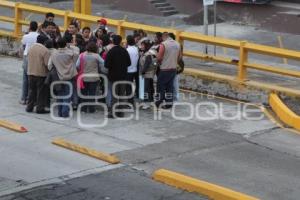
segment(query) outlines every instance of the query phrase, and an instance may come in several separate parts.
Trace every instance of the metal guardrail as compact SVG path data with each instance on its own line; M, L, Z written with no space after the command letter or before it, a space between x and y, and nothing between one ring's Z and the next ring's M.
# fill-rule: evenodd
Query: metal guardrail
M172 32L176 35L177 41L183 45L186 41L196 42L202 44L207 44L234 49L239 51L239 60L226 57L214 56L197 52L195 51L184 50L184 56L216 62L228 64L237 66L237 71L236 80L243 83L247 80L247 69L255 69L260 71L293 77L300 78L300 71L283 69L279 67L275 67L262 64L253 63L249 62L248 57L249 53L253 53L283 58L287 58L300 61L300 52L296 51L261 45L250 43L243 41L234 40L217 37L208 36L197 33L186 32L178 30L152 26L124 21L125 20L118 20L108 19L108 25L116 28L118 34L122 35L124 37L127 30L142 29L149 33L162 32ZM54 13L56 16L64 19L64 23L60 30L66 30L71 19L76 18L87 23L94 23L98 20L98 16L87 15L74 12L42 7L23 3L16 3L4 0L0 0L0 7L10 8L14 13L14 17L0 16L0 21L8 22L14 24L14 32L11 32L0 30L0 35L10 36L16 38L20 38L22 35L22 26L30 23L22 18L22 13L25 11L34 13L43 14L50 12Z

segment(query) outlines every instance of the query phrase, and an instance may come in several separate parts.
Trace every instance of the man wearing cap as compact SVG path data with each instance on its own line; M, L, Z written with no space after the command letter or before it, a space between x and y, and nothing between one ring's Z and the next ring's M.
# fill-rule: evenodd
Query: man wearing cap
M104 29L108 32L109 32L107 26L107 20L103 18L102 18L97 21L98 25L97 27L93 32L94 36L95 34L96 33L98 29Z

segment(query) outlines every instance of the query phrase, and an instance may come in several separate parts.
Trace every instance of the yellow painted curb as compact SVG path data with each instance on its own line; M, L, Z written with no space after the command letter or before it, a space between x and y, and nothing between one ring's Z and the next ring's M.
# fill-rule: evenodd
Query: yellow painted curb
M69 142L63 139L56 139L52 141L52 144L54 144L61 147L87 155L91 157L105 161L112 164L116 164L120 163L120 161L116 156L101 152L91 149Z
M0 120L0 127L6 128L17 132L22 133L28 132L26 128L20 125L13 122L12 122L5 120Z
M296 129L296 130L300 130L300 117L287 107L282 101L277 94L274 93L270 95L269 99L269 103L276 114L280 120L281 120L286 124Z
M171 186L174 186L181 189L186 190L190 192L194 192L207 196L212 199L217 200L258 200L257 198L246 195L220 186L216 185L200 180L190 177L171 171L163 169L161 169L154 172L153 176L152 176L154 180L164 183Z

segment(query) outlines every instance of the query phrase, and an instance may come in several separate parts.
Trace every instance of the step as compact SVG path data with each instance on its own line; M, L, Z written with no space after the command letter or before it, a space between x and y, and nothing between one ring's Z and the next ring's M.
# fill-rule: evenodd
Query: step
M173 7L169 6L167 7L161 7L157 9L160 11L175 11L177 10Z
M162 11L164 17L165 16L169 16L174 15L180 13L177 11Z
M150 3L154 4L157 3L166 3L166 0L150 0Z
M153 4L156 8L162 7L171 6L169 3L157 3Z

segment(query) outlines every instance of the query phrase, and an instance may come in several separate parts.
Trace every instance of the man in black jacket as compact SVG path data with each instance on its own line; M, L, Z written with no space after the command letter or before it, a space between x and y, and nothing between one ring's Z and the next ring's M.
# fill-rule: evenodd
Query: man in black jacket
M124 113L119 110L123 107L120 104L122 95L123 96L125 96L126 86L125 84L119 83L117 82L124 81L125 81L127 77L127 69L131 64L130 56L129 55L126 49L121 46L122 38L120 35L113 35L112 38L113 44L115 45L108 53L105 62L105 66L108 70L108 80L112 86L112 101L108 116L110 118L120 117L124 117Z

